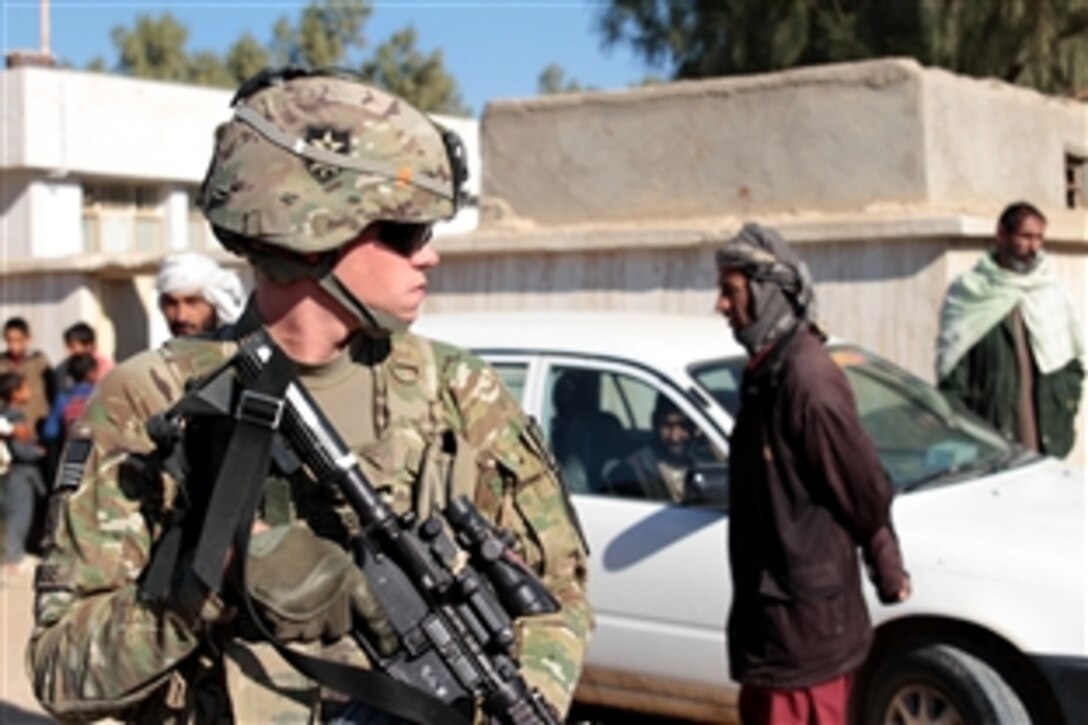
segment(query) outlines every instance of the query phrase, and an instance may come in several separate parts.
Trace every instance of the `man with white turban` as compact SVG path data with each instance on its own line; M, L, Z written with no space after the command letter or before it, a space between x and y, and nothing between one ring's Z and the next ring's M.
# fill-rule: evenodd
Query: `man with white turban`
M156 289L159 295L159 306L173 336L189 336L213 330L217 327L235 322L240 315L245 297L243 286L237 274L222 267L210 257L194 252L184 252L168 256L163 262L156 280Z

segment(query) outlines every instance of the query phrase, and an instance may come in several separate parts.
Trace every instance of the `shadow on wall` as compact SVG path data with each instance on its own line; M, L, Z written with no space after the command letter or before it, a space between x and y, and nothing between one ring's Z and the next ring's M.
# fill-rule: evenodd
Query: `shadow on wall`
M447 255L432 276L431 293L456 295L490 293L535 294L557 294L587 292L622 292L637 294L677 291L715 291L717 282L713 245L688 249L637 249L583 252L458 255ZM911 280L939 263L946 246L945 242L919 244L901 240L879 240L872 243L845 242L798 245L797 249L807 263L816 283L874 283Z
M432 294L479 294L484 293L557 294L588 291L617 291L644 293L666 290L713 289L716 281L711 248L702 248L695 250L637 250L580 252L459 255L447 255L432 275Z
M110 279L100 281L101 304L104 316L112 321L115 332L115 360L121 361L137 353L148 349L150 342L150 322L145 304L138 292L133 279Z

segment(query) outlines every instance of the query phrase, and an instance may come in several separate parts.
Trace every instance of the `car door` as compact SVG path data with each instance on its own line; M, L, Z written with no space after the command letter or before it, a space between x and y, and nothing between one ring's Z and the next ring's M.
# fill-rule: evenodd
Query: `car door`
M531 397L524 402L537 415L571 490L590 548L589 595L598 623L588 657L591 666L618 672L637 672L641 677L721 686L728 682L723 629L730 591L726 557L725 490L717 492L718 504L694 503L642 496L601 485L611 468L651 440L651 417L657 396L664 396L691 421L698 436L701 455L724 463L727 446L724 434L704 417L699 407L678 386L657 373L632 364L570 356L541 356Z

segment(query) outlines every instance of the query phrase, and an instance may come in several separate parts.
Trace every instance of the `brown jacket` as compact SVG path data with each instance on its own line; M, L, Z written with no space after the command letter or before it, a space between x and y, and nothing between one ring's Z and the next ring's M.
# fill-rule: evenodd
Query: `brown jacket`
M55 394L53 370L47 357L38 350L30 351L21 360L15 360L8 352L0 353L0 373L17 372L25 376L31 389L31 401L22 408L35 430L35 435L40 435L40 425L48 415Z
M882 600L892 601L907 577L890 520L891 487L870 439L861 428L851 389L815 334L805 327L775 343L775 347L746 370L742 384L742 401L731 440L729 545L734 597L727 628L732 678L743 683L781 689L817 685L854 670L863 662L873 635L862 593L857 549L861 547Z

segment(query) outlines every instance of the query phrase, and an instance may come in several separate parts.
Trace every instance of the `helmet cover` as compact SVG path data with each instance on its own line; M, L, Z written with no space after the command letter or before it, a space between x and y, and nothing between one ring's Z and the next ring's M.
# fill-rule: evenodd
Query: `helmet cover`
M292 69L265 70L242 85L233 102L234 118L217 128L214 153L197 202L228 249L259 258L268 252L310 256L340 249L374 221L427 224L452 217L460 200L460 187L466 177L463 148L456 133L442 128L405 101L343 72L311 71Z

